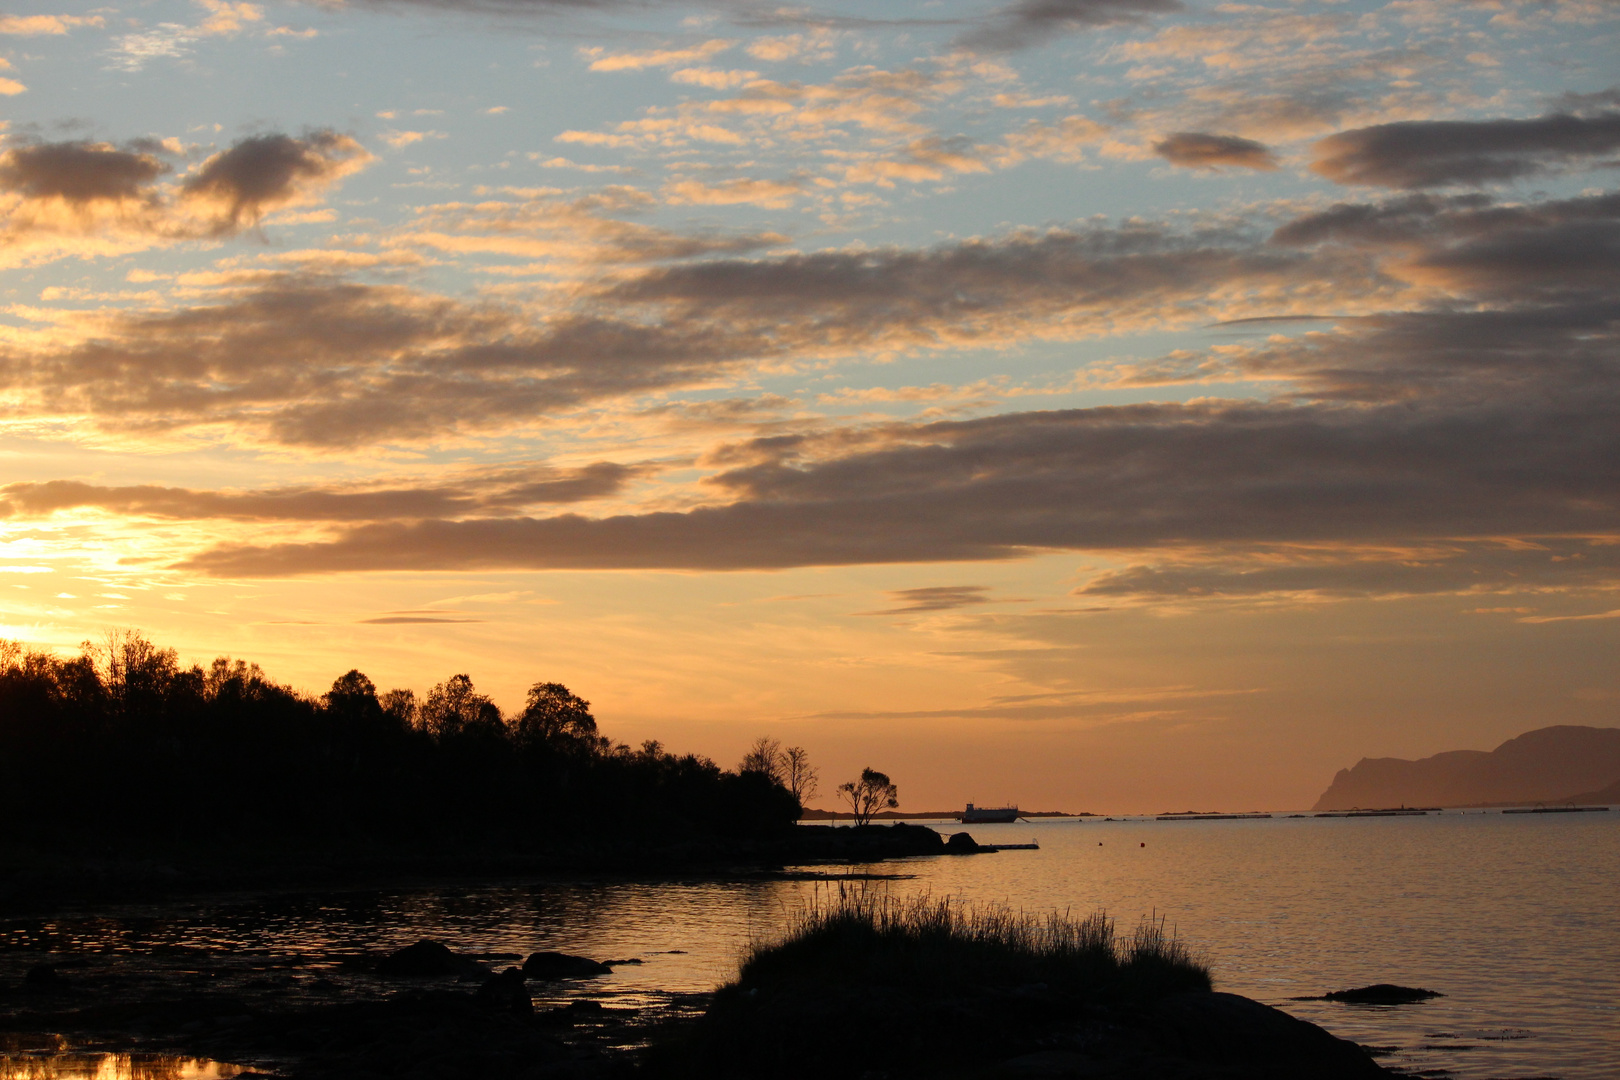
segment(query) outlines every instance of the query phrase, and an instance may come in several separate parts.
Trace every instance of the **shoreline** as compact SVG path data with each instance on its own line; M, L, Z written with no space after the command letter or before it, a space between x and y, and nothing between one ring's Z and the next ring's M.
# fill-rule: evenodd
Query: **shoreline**
M831 866L874 863L907 856L947 854L944 835L925 826L898 823L832 830L822 826L794 826L792 831L770 839L740 840L709 837L651 840L624 838L524 849L514 846L459 847L452 841L436 841L431 847L366 844L334 846L325 849L146 843L114 851L46 851L16 843L0 849L0 917L58 914L67 909L156 902L235 893L425 887L463 882L540 881L566 876L597 875L615 879L737 878L784 873L787 866Z

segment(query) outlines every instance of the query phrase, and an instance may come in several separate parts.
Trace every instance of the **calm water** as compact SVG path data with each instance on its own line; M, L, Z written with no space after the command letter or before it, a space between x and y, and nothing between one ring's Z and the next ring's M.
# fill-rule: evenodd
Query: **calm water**
M904 876L877 885L899 893L926 892L1032 910L1108 911L1124 930L1145 914L1160 913L1210 961L1220 988L1270 1002L1364 1044L1396 1048L1385 1063L1470 1079L1562 1076L1565 1080L1613 1080L1620 1066L1620 813L1510 816L1475 812L1412 818L1258 820L1217 822L1053 821L972 827L982 843L1040 842L1041 850L903 860L870 869ZM606 977L538 992L537 1004L586 995L629 1005L668 1006L729 978L746 943L775 935L791 913L829 885L804 881L580 882L232 898L0 923L0 981L13 982L33 962L80 963L66 974L99 993L134 998L188 987L308 1001L387 993L392 987L343 965L345 956L395 948L427 936L496 964L540 948L643 961ZM1422 1005L1387 1008L1289 1000L1378 981L1440 990L1448 996Z

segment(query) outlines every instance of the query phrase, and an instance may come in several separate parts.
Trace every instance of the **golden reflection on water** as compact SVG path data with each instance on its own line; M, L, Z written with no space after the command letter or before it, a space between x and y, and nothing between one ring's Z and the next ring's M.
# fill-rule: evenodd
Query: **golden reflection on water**
M107 1053L59 1053L46 1055L0 1055L0 1080L228 1080L250 1070L243 1066L233 1065L202 1058L156 1054Z

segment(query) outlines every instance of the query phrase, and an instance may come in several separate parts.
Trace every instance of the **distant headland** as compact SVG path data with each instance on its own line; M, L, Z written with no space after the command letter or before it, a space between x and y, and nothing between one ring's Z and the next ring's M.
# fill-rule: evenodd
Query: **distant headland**
M1562 725L1534 730L1506 741L1492 751L1460 750L1445 752L1414 761L1395 758L1364 758L1352 768L1340 770L1313 809L1317 811L1344 810L1359 807L1430 806L1506 806L1542 803L1620 803L1620 729Z
M872 815L872 820L955 820L963 813L961 809L917 812L885 811ZM855 816L852 812L807 808L800 813L799 821L853 820ZM1092 812L1041 811L1021 811L1017 815L1022 818L1096 817Z

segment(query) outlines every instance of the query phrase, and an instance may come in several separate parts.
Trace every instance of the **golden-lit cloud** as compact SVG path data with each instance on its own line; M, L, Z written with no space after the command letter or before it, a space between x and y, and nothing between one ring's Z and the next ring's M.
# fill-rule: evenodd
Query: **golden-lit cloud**
M453 253L484 253L543 261L534 269L562 273L602 264L653 262L709 255L745 253L785 243L787 238L775 232L684 234L626 218L657 205L653 196L634 187L615 185L584 195L571 195L555 189L506 189L495 193L511 197L472 203L444 203L425 207L391 242L402 245L422 246ZM693 182L683 191L671 192L678 200L713 205L752 201L777 202L797 189L764 181L740 181L711 188Z
M100 27L105 26L105 18L101 15L84 16L39 14L26 16L16 15L0 16L0 35L20 36L65 35L72 29L83 26Z
M680 181L669 185L664 192L671 202L705 205L731 205L748 204L771 208L789 207L802 192L802 186L795 183L760 179L739 178L708 184L693 180Z
M650 471L644 466L601 462L573 469L545 466L506 466L464 471L439 483L390 486L379 484L284 488L236 492L207 491L150 485L110 486L68 481L22 482L0 486L0 518L17 520L88 508L124 516L186 520L226 519L264 522L287 521L345 522L498 513L514 514L536 505L577 503L616 495L633 479Z
M683 65L704 63L716 55L735 47L739 42L727 39L712 39L697 45L631 52L611 53L596 46L582 51L590 61L589 70L601 72L636 71L658 67L677 67Z

